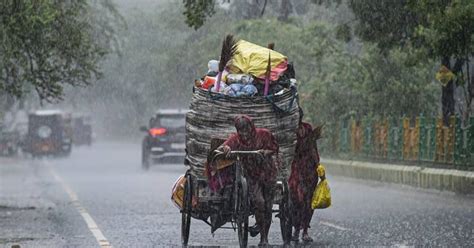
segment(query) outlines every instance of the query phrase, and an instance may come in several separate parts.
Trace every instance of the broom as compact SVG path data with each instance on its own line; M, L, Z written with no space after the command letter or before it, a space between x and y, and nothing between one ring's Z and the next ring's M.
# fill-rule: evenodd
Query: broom
M274 50L275 44L276 43L271 42L273 43L269 43L267 47L268 48L271 50Z
M232 58L236 52L237 51L237 47L236 42L233 36L234 35L228 34L225 38L223 42L222 47L219 65L219 70L216 83L217 83L216 87L216 91L219 92L220 90L220 83L222 76L223 71L224 71L227 64Z
M269 51L269 53L268 62L266 70L265 80L264 95L265 96L269 95L268 94L270 81L271 65L271 56Z
M269 53L269 57L266 72L265 82L264 95L265 97L268 93L269 89L269 80L271 69L271 64L270 51ZM267 47L268 48L271 50L274 50L275 44L275 43L271 42L273 43L269 43Z
M311 140L315 142L316 141L322 138L322 130L325 124L321 124L321 125L316 126L313 130L311 134Z

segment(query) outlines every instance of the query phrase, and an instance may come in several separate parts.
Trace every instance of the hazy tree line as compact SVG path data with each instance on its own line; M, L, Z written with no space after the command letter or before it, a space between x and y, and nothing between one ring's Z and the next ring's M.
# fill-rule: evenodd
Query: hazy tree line
M67 87L66 91L56 90L57 96L64 92L65 104L76 109L98 113L96 117L107 126L108 131L121 134L133 132L159 107L186 107L190 97L194 79L202 76L207 71L207 62L211 59L218 59L221 41L225 34L231 33L238 37L264 46L270 42L274 42L278 51L286 55L295 66L300 90L300 100L311 120L315 122L332 122L339 118L370 115L377 116L390 115L447 114L456 113L468 116L473 92L469 60L472 56L474 4L467 0L438 1L434 4L430 1L381 1L359 0L355 1L293 0L269 1L257 0L235 1L200 1L187 0L166 2L156 7L117 9L113 5L105 6L92 2L87 3L88 12L102 19L86 18L90 30L86 32L92 43L83 49L97 49L96 53L91 53L89 69L74 80L59 80L58 84L86 85L98 78L91 86L84 88ZM435 79L435 74L443 64L457 75L444 86ZM32 92L36 86L33 80L21 83ZM1 78L3 96L12 92L6 91L8 83ZM0 59L5 63L6 59L0 53ZM2 69L2 78L6 75Z
M284 0L280 1L243 1L247 3L253 3L257 5L252 8L261 9L262 15L269 4L279 8L279 20L285 22L293 21L287 16L296 15L298 20L301 16L293 6L311 2L316 5L346 7L351 11L349 16L347 11L341 13L341 7L333 11L353 18L336 23L332 31L339 40L349 42L354 36L361 39L365 44L370 43L377 45L379 52L383 54L385 59L390 59L393 55L393 50L398 50L408 55L405 67L423 66L430 58L445 67L456 75L441 87L441 111L446 120L450 115L460 114L465 120L471 112L471 104L474 93L474 88L470 62L473 54L474 32L474 2L467 0L428 1L406 0L396 1L384 0L380 1L362 0L344 0L330 1L325 0L297 1ZM210 17L216 13L214 5L220 1L184 0L186 21L191 26L197 29ZM236 5L241 5L242 2L226 0L221 2L232 2ZM458 105L458 110L454 109Z

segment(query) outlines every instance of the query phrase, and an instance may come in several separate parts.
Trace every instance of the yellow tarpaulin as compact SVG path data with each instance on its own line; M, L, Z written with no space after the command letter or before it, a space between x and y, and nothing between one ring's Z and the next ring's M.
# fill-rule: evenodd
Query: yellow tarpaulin
M249 74L262 79L265 77L266 70L268 63L269 54L270 52L271 64L271 74L270 78L273 82L278 79L281 73L285 71L287 67L287 57L282 54L270 49L248 42L244 40L240 40L237 44L237 50L230 63L228 67L230 73L242 73Z

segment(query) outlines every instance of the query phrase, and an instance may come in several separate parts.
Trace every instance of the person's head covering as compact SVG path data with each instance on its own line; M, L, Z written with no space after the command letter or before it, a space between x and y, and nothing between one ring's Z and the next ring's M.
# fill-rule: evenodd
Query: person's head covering
M253 121L249 116L245 115L240 115L235 117L234 122L236 129L239 130L246 129L255 130L255 127Z
M251 137L254 137L256 132L256 129L254 124L252 120L249 116L245 115L238 115L240 116L236 116L234 120L235 127L239 136L239 141L243 143L244 144L249 142L250 141L240 136L239 131L247 129L248 130L251 132Z

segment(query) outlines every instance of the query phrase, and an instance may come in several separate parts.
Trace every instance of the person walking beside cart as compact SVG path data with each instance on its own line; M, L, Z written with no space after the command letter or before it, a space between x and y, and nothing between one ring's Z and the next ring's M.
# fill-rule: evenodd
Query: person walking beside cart
M228 155L232 151L248 151L259 150L263 156L263 161L261 158L250 156L243 158L242 163L244 167L248 182L251 203L255 210L255 214L256 222L260 229L260 241L259 246L263 246L268 245L268 234L271 223L274 189L277 177L278 167L278 162L277 158L279 150L279 146L275 138L268 129L260 128L256 128L251 118L245 115L240 115L235 118L235 125L237 132L229 137L218 149Z
M300 230L303 229L302 240L305 242L313 242L312 238L308 234L308 228L309 228L313 213L311 206L311 202L314 190L318 182L318 176L316 172L316 169L319 164L320 159L317 147L316 140L320 137L321 127L319 127L314 130L311 124L302 121L303 117L303 112L300 107L300 115L299 126L297 132L297 141L294 158L292 163L290 176L288 181L290 194L290 198L292 203L292 218L294 230L292 241L299 241Z

